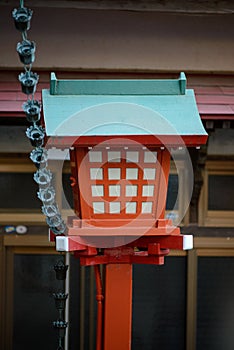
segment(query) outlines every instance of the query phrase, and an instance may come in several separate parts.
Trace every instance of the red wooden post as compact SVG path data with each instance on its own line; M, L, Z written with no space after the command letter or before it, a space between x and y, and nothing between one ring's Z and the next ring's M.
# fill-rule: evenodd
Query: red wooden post
M106 264L105 289L105 301L104 324L104 350L131 350L131 335L132 313L132 264Z

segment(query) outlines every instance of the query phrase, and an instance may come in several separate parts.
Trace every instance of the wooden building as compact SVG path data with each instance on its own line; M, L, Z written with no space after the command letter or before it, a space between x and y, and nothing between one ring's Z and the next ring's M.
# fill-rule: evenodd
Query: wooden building
M186 73L188 86L194 89L199 112L209 136L208 144L204 147L190 151L194 174L194 185L189 208L184 206L189 196L189 178L182 150L176 153L176 166L172 161L166 214L176 222L185 213L180 225L184 233L193 233L195 249L188 252L171 251L163 267L138 265L134 267L133 331L132 350L148 350L161 347L165 349L198 350L234 349L233 325L234 321L234 258L234 61L234 4L230 1L188 1L184 0L142 1L68 1L36 0L32 2L25 1L25 6L34 10L28 37L36 43L36 58L32 69L40 75L36 97L41 100L41 89L49 86L50 72L54 71L59 78L80 79L126 79L175 78L182 70ZM15 29L11 13L12 9L19 6L19 2L14 0L2 0L0 6L1 47L0 64L0 277L0 348L10 350L56 348L56 333L51 324L57 316L52 295L62 285L55 279L53 267L58 258L53 244L48 242L46 221L40 210L40 202L37 198L37 187L32 178L36 168L28 157L32 147L24 134L28 124L21 107L26 98L21 89L18 77L23 68L16 51L17 42L21 41L20 33ZM95 350L95 317L96 307L93 269L79 267L79 261L71 255L69 259L69 276L66 287L70 295L67 307L67 317L69 321L67 349ZM67 211L61 195L61 182L55 160L51 163L57 195L57 201L66 216ZM65 162L63 173L65 191L69 197L69 169ZM177 204L175 205L178 189L180 188Z

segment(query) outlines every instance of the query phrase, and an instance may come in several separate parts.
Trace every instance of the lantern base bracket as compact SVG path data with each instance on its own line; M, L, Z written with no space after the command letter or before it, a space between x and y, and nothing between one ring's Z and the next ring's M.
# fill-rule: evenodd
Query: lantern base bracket
M169 249L182 250L193 249L193 235L180 235L180 228L173 226L170 220L162 219L155 222L151 221L138 222L134 220L134 226L129 224L117 227L105 226L95 226L83 220L73 219L68 220L68 229L66 235L53 236L50 232L50 239L56 241L56 247L57 251L70 252L74 252L75 256L79 258L81 265L91 265L108 264L125 263L132 264L136 263L145 264L153 264L160 265L164 264L164 257L169 254Z
M113 246L110 245L106 248L100 248L89 245L85 239L85 235L82 235L83 228L77 228L80 234L61 236L56 236L56 247L57 251L74 252L75 256L79 258L81 265L96 265L103 264L126 263L135 264L133 263L148 264L153 264L160 265L164 264L164 257L169 254L169 249L182 250L193 249L193 235L181 235L178 228L170 226L170 230L171 234L168 234L168 226L163 227L163 222L154 227L154 234L147 234L140 237L135 236L131 236L131 242L129 242L129 237L123 235L117 237ZM100 238L99 236L90 236L89 234L88 238L94 241ZM116 247L116 242L123 242ZM127 237L127 243L124 243ZM161 233L164 229L164 234Z

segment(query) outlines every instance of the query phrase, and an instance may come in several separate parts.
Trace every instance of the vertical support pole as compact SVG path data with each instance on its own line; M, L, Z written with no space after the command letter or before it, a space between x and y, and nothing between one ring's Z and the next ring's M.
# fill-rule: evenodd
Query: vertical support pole
M90 266L90 276L89 291L90 295L89 300L89 339L89 350L93 350L94 348L94 318L93 316L95 312L94 309L95 305L94 284L95 279L94 272L94 267L92 266Z
M5 341L4 343L5 333L4 331L5 327L5 300L6 296L5 279L6 278L5 273L6 266L5 263L5 251L4 240L4 236L0 236L0 348L3 349L5 348Z
M5 270L6 277L5 281L6 283L5 287L5 291L7 291L7 295L5 295L5 316L5 342L4 349L9 349L9 350L13 349L13 339L14 311L13 307L14 295L14 251L12 247L7 247L6 252L6 272Z
M105 301L104 324L104 350L131 350L131 338L132 316L132 264L125 264L109 264L106 266L105 285Z
M186 341L186 350L196 350L196 334L197 302L197 253L195 249L188 252L187 265L187 318Z
M84 346L85 330L85 271L86 273L85 268L86 267L82 266L80 268L80 345L80 350L84 350Z
M68 322L68 327L66 331L65 344L65 350L68 350L69 348L69 305L70 287L70 267L68 270L67 277L65 280L65 293L68 294L68 298L65 310L65 321ZM65 264L69 266L70 266L70 256L69 252L66 252L65 257Z

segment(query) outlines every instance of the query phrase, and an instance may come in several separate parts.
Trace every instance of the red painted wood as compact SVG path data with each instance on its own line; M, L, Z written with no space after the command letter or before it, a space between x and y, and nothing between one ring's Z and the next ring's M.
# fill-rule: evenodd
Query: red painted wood
M222 90L221 87L217 86L191 86L187 88L189 88L194 89L195 95L199 95L200 94L205 95L222 94Z
M111 142L112 145L119 146L123 146L122 138L124 138L125 145L129 147L132 143L132 140L137 142L148 147L161 146L167 145L167 147L185 146L192 147L198 146L206 143L208 136L192 135L187 135L183 136L177 135L161 135L159 137L152 135L125 135L123 136L119 135L117 140L115 135L111 136L93 136L67 137L49 137L50 143L49 147L56 147L63 148L69 147L73 145L79 147L94 146L103 142ZM129 145L127 144L127 140L129 140Z
M219 120L226 119L225 115L234 115L234 86L193 86L194 89L198 106L199 113L201 114L201 118L207 119L207 115L220 115ZM26 96L21 92L21 88L19 82L0 82L0 117L9 117L13 116L24 117L24 113L22 111L22 103L26 101ZM41 100L41 90L46 88L47 90L49 87L49 83L39 82L35 96L36 100Z
M164 217L166 198L168 175L170 163L170 154L166 149L162 151L160 148L154 148L149 151L157 151L157 161L150 163L144 163L144 152L146 151L135 147L130 150L137 152L139 157L138 162L126 162L126 153L129 150L124 150L123 147L111 148L113 150L120 152L121 161L116 163L108 162L107 155L109 150L104 148L96 149L102 153L102 161L99 163L90 162L88 155L88 148L76 148L71 152L72 158L72 162L79 166L71 175L76 179L73 190L76 196L79 190L80 202L80 214L83 219L91 220L94 224L96 219L102 219L104 224L106 219L118 220L123 219L129 219L130 222L136 218L152 218L156 219ZM117 214L109 213L109 204L117 198L121 205L121 211ZM103 179L96 180L90 178L90 168L102 168L103 174ZM91 190L91 185L101 185L104 189L104 195L100 197L92 197ZM93 212L92 203L100 201L105 204L105 212L96 214ZM121 178L116 180L108 178L108 169L117 168L121 170ZM137 185L137 196L125 196L125 185ZM121 190L120 196L114 197L109 195L109 185L118 185L119 183ZM126 169L130 168L138 168L138 174L137 179L126 179ZM143 179L143 168L155 169L155 179ZM154 186L154 193L152 197L148 196L143 196L142 191L143 185L149 185ZM152 212L148 214L141 213L142 202L153 202ZM126 202L136 202L136 213L125 213ZM78 183L81 185L78 191ZM79 209L75 208L77 214ZM157 200L161 198L164 200Z
M220 86L221 91L226 95L234 95L234 87L230 86Z
M23 101L0 101L0 111L3 112L21 112L22 114L22 105L26 100L26 99Z
M120 247L111 248L107 248L103 250L102 254L98 254L98 251L94 247L86 246L84 240L79 236L68 236L68 251L74 251L75 256L80 258L81 265L112 264L118 263L123 264L129 263L154 264L163 264L165 256L169 254L169 249L183 250L184 246L184 239L180 232L175 234L163 235L143 236L140 238L134 240L130 243L125 244Z
M201 116L202 120L234 120L234 114L224 115L216 114L218 115L210 114L212 115L208 114L204 114L202 115Z
M5 81L7 82L0 82L0 92L2 91L6 92L9 91L21 91L21 86L19 82L9 82ZM50 85L51 84L47 83L39 82L37 86L37 91L39 92L43 89L49 89ZM18 75L16 75L16 80L18 77Z
M78 236L82 240L83 238L83 244L85 244L85 238L88 237L126 237L133 237L137 238L143 236L143 235L148 236L164 235L175 234L179 234L179 228L175 227L169 227L165 229L164 228L146 227L109 227L99 227L91 226L90 228L86 227L79 228L75 227L69 228L68 233L69 236ZM114 221L113 224L114 226Z
M215 105L225 105L234 104L234 95L196 95L196 100L198 104Z
M19 118L20 122L25 116L26 115L22 112L23 113L19 112L0 112L0 118L9 118L9 120L10 122L10 119L15 118L19 119L17 118Z
M0 101L22 101L20 100L24 101L25 99L25 95L19 91L10 91L12 92L1 91L0 94Z
M199 113L202 114L234 114L234 111L231 106L232 105L211 104L199 104L198 107Z
M21 92L19 91L13 91L11 92L0 92L0 101L5 101L10 102L11 100L11 103L16 101L20 101L25 102L25 101L27 98L27 96ZM34 96L36 100L41 100L41 94L40 92L36 92Z
M106 266L105 277L105 296L104 303L105 301L104 322L104 339L103 350L131 350L131 335L132 313L132 264L110 264Z

